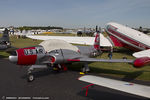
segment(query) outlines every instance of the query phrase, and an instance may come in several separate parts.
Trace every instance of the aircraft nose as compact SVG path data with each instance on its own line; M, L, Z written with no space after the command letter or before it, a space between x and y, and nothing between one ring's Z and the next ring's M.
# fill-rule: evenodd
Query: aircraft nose
M13 55L9 56L9 58L10 62L15 63L17 63L18 59L18 56L14 56Z

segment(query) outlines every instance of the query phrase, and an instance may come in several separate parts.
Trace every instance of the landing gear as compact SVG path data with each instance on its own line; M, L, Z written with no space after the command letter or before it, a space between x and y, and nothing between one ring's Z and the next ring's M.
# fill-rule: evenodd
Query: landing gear
M33 70L35 69L39 69L48 68L48 66L46 65L32 65L31 67L30 65L28 71L27 76L27 80L28 82L32 82L35 78L33 74L32 73Z
M28 70L27 79L28 82L32 82L34 80L34 76L31 71L33 69L29 68Z
M81 69L81 72L85 73L90 71L90 68L88 67L88 63L84 63L84 64Z
M27 80L28 82L32 82L34 80L34 76L32 74L28 74Z
M62 70L65 71L67 71L68 70L66 66L63 64L58 64L53 66L53 70L58 71L58 72Z
M62 70L66 71L67 69L67 67L63 64L57 64L57 66L56 67L51 65L36 65L28 66L29 68L27 74L27 81L30 82L34 81L35 77L34 75L36 75L31 72L35 69L41 69L45 68L46 69L51 69L48 67L53 67L51 68L56 69L56 71Z

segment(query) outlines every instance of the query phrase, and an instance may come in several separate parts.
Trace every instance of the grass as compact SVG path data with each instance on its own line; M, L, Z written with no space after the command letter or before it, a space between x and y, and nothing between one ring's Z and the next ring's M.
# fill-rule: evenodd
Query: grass
M134 68L132 65L125 63L108 63L96 62L92 62L94 63L89 63L90 69L91 67L91 72L94 73L101 75L105 75L119 77L125 79L132 80L136 79L137 80L143 80L150 81L150 66L146 66L142 68L136 69L138 68ZM19 48L27 47L32 46L38 45L41 41L37 40L34 40L27 38L24 39L22 38L17 39L15 36L11 36L10 39L12 46ZM132 56L131 56L133 52L132 52L129 50L122 48L117 48L118 51L115 51L113 54L113 58L116 59L122 59L122 57L127 57L129 59L136 59ZM80 63L75 63L67 65L68 66L70 70L79 71L80 71L81 67L84 64ZM10 55L4 51L0 51L0 58L6 58ZM96 58L103 58L108 59L108 54L109 53L105 52L100 56Z
M2 50L0 50L0 59L3 58L8 58L9 55L10 54Z
M43 42L39 40L38 41L27 38L23 39L23 38L16 39L18 38L15 36L10 36L10 39L12 47L19 48L27 47L32 46L38 45L40 42ZM8 58L8 57L10 54L4 51L14 50L12 49L14 48L10 48L6 50L1 50L0 53L0 58ZM3 34L0 34L0 38L2 35Z
M91 69L91 72L94 73L98 74L99 75L104 75L117 77L122 78L122 79L127 81L132 80L139 80L150 81L150 66L145 66L141 68L134 68L131 64L125 63L109 63L97 62L93 62L88 64ZM132 60L136 59L130 54L134 53L129 50L122 48L118 48L119 50L119 52L117 51L113 53L113 58L116 59L122 59L123 57L127 57L127 59L134 59ZM73 63L75 64L71 64L73 65L68 68L71 70L81 71L80 70L82 66L82 63ZM108 59L108 53L105 52L100 56L96 58L103 58Z
M11 36L10 38L11 44L13 47L20 48L26 47L33 46L37 45L43 41L38 40L34 40L27 38L18 38L15 36Z

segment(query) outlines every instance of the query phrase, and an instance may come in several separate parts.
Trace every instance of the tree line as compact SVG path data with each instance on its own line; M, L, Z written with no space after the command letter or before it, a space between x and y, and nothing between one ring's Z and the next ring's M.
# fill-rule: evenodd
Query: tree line
M18 27L19 30L39 30L37 29L46 30L55 29L59 29L63 30L63 28L61 27L49 26L43 27L45 26L25 26L21 27Z

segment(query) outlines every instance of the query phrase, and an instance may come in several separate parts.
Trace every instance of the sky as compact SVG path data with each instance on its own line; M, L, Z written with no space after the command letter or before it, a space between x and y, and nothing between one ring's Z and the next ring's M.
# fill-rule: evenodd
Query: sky
M103 27L109 22L115 22L132 27L136 27L138 28L140 26L150 28L150 0L0 0L0 27L5 26L3 27L14 26L57 26L67 28L73 28L90 27L94 27L97 25L101 26L99 27Z

